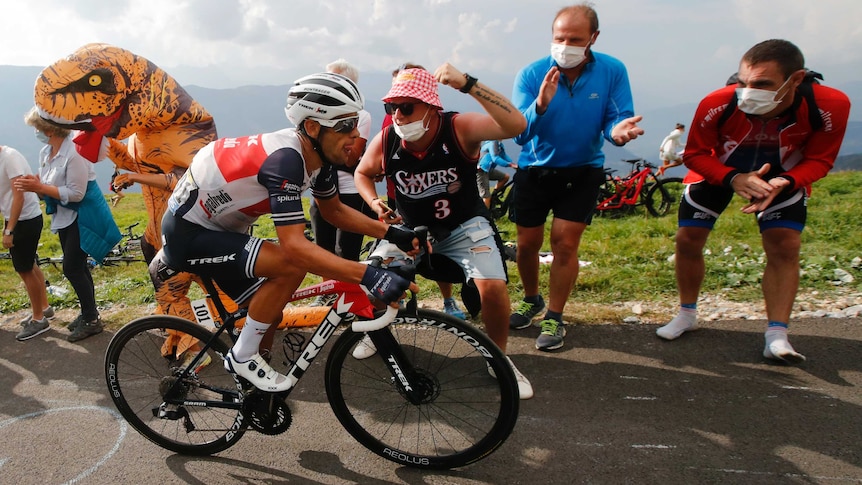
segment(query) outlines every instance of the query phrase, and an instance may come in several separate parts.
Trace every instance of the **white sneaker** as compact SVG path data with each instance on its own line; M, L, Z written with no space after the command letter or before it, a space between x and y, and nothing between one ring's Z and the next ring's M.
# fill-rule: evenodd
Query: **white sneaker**
M371 339L369 335L366 334L360 342L356 346L353 351L352 355L355 359L360 360L366 359L374 355L377 351L377 350Z
M518 384L519 396L521 400L531 399L534 395L532 386L528 379L517 369L509 357L507 356L506 358L512 369ZM489 375L496 379L496 374L491 366L486 364Z
M667 324L657 329L656 334L659 337L666 340L673 340L679 337L684 333L688 331L692 331L698 328L696 319L692 321L677 316Z
M259 353L254 354L250 360L243 362L237 362L232 350L225 356L224 366L227 371L244 378L250 382L258 389L268 392L279 392L288 390L295 384L292 379L277 372L263 359Z
M768 359L781 361L790 364L798 364L806 360L805 356L795 351L786 339L787 338L777 338L769 343L768 339L763 352L763 356Z

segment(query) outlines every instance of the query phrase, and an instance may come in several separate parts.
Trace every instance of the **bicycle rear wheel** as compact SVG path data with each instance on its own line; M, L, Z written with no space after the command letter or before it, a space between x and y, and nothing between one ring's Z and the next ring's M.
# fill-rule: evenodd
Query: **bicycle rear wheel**
M240 383L223 368L223 357L229 349L227 341L215 340L207 353L207 358L194 364L198 371L190 373L179 382L182 364L164 357L162 350L170 331L189 335L201 341L212 339L214 334L196 324L173 316L149 316L132 321L115 334L106 350L105 375L110 395L121 414L130 425L155 444L178 453L193 455L207 455L227 449L238 441L248 425L238 405L242 400ZM165 395L170 392L185 405L165 405ZM206 403L233 403L238 408L208 407Z
M471 325L440 312L421 309L413 316L402 310L394 323L382 331L391 331L416 372L418 385L425 386L423 402L414 405L398 392L394 377L378 354L366 359L357 359L351 354L364 335L347 330L336 341L326 363L325 382L330 404L339 421L356 440L378 455L401 464L417 468L444 469L465 466L486 456L501 446L510 434L517 420L519 401L517 382L505 356L486 335ZM497 377L490 376L491 369Z
M685 187L681 178L667 178L665 179L660 179L653 185L652 185L647 193L646 206L652 216L660 217L670 213L678 207L680 201Z

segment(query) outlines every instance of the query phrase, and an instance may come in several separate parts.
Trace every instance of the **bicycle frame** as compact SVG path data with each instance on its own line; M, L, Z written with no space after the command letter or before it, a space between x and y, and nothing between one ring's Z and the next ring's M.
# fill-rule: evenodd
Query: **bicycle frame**
M313 361L334 334L336 329L348 313L370 318L374 316L375 308L364 291L359 285L330 280L297 290L290 298L291 302L319 295L338 294L338 298L303 348L299 357L293 362L286 374L290 382L289 389L275 394L284 399L290 394ZM417 386L411 385L412 367L390 332L378 330L385 329L395 318L399 309L389 306L381 317L371 320L353 320L352 329L356 332L368 332L400 389L414 404L420 402L423 396L416 391ZM214 304L224 324L217 327L212 338L202 343L203 347L196 357L182 372L165 394L163 405L176 405L242 409L243 405L236 397L233 401L187 401L176 396L180 383L191 375L200 358L226 330L234 344L237 338L235 322L248 314L245 308L229 314L219 299L209 297L217 292L211 279L204 278L203 283L208 292L208 297ZM214 321L207 312L200 311L195 313L199 321Z
M644 189L647 179L653 171L648 167L643 167L635 166L635 169L624 179L614 178L615 191L611 196L599 201L595 210L610 210L619 209L625 206L636 206Z

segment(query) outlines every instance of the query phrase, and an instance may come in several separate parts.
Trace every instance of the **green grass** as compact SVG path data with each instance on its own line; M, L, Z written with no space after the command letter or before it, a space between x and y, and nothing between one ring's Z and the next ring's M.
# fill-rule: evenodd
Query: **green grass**
M623 301L676 302L676 292L673 263L667 260L674 252L673 239L676 229L676 215L655 218L640 212L623 218L596 218L584 234L579 257L590 264L582 269L566 313L575 315L573 320L611 319L615 310L600 311L583 308L601 306L612 308L614 303ZM858 291L862 290L862 269L851 267L852 259L862 257L862 203L857 195L862 191L862 172L834 173L815 184L809 207L808 224L803 234L801 290L815 290L827 294L836 289L835 269L842 269L851 273L856 281L847 285ZM726 298L737 301L756 301L762 298L760 284L764 257L756 224L752 216L740 213L743 200L736 197L718 223L707 244L705 293L721 293ZM153 302L152 288L143 263L125 266L97 268L92 272L97 285L97 299L102 307L110 304L143 305ZM0 311L5 313L26 309L28 302L23 287L9 260L1 260L0 267ZM121 230L136 222L141 222L134 230L141 233L146 223L146 214L140 194L129 194L112 211ZM47 218L39 252L41 256L61 256L57 235L50 233ZM520 299L522 290L516 266L509 262L509 291L513 300ZM69 287L59 268L44 266L43 270L50 283ZM270 219L260 218L254 234L263 237L275 237ZM419 280L423 298L440 298L435 283ZM65 299L50 297L53 305L74 309L78 303L71 292ZM505 239L515 240L515 226L504 219L498 223ZM548 266L543 265L540 274L541 288L547 294ZM320 282L320 277L308 276L305 283ZM200 296L199 290L195 288L193 296ZM549 250L547 232L545 249Z

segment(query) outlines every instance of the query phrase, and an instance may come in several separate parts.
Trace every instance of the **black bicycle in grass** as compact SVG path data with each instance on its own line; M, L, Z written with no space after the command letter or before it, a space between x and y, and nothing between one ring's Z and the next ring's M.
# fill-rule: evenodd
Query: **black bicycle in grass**
M122 236L120 242L113 248L108 253L102 261L100 265L107 266L115 266L122 263L127 265L132 263L145 262L141 246L142 234L135 234L132 229L140 224L137 222L128 226ZM43 266L49 264L55 268L61 268L63 261L63 256L51 257L40 257L37 253L36 260L38 265ZM91 267L96 267L99 263L89 256L88 261Z
M399 309L388 307L380 310L359 285L329 280L295 292L292 301L330 294L339 295L311 336L287 328L281 338L284 362L270 362L294 383L289 390L278 393L264 392L224 369L223 359L237 338L236 323L246 315L245 309L229 314L217 298L211 300L224 324L212 331L197 323L165 315L148 316L130 322L114 335L105 354L105 375L110 395L122 416L137 430L160 447L183 454L208 455L231 447L250 429L268 435L284 433L293 422L287 399L307 369L331 338L335 340L325 363L324 383L330 407L343 427L362 445L386 459L411 467L437 469L461 467L484 458L503 444L516 424L519 406L517 381L502 351L482 332L472 325L437 311L417 308L415 294ZM169 331L189 335L200 341L201 347L193 359L181 367L164 357L163 348ZM371 356L354 354L367 335L377 349ZM203 280L209 294L216 294L212 281Z

